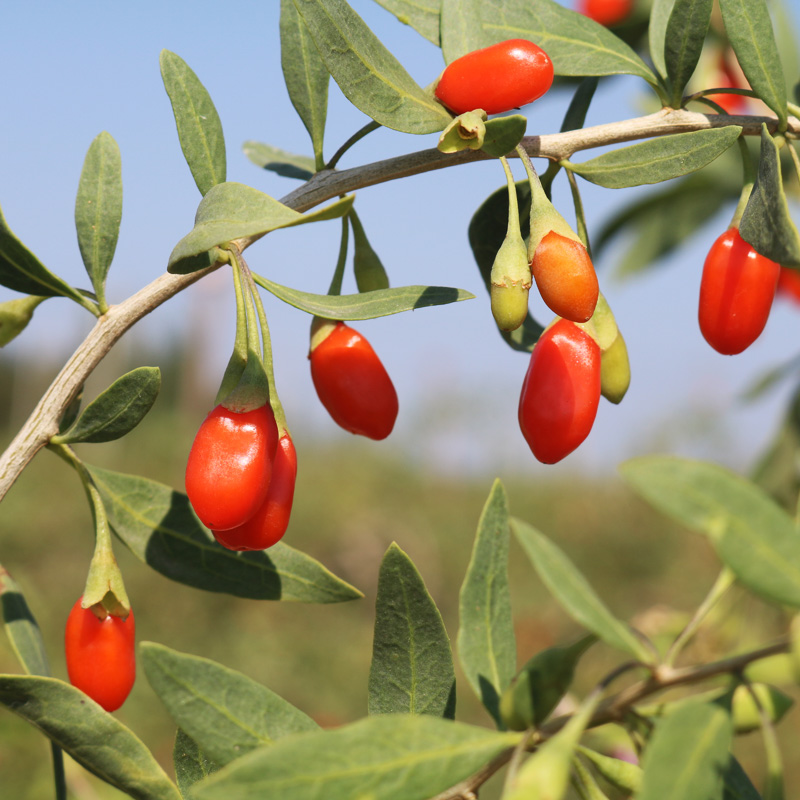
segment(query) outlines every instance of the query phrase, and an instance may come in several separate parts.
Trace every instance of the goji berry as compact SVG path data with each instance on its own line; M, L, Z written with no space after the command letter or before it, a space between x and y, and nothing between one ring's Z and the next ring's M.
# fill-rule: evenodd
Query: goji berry
M630 15L634 4L633 0L578 0L576 10L582 14L607 27L613 26L622 22Z
M440 77L434 93L440 102L457 115L477 109L482 109L488 114L501 113L530 103L545 94L552 84L554 71L552 62L546 52L532 42L524 39L511 39L469 53L451 62Z
M544 332L534 347L522 388L518 413L521 430L534 455L539 461L549 464L556 463L573 451L585 440L592 428L597 412L601 390L601 355L599 347L593 338L570 321L559 319Z
M132 689L135 679L135 622L132 610L125 619L109 614L102 620L89 608L83 609L80 597L71 610L67 620L65 636L65 648L66 662L70 683L85 693L107 711L114 711L122 705Z
M742 352L756 340L766 325L776 291L780 268L777 263L760 254L742 238L737 228L729 228L714 242L705 261L701 280L698 317L701 333L709 344L721 354L732 355Z

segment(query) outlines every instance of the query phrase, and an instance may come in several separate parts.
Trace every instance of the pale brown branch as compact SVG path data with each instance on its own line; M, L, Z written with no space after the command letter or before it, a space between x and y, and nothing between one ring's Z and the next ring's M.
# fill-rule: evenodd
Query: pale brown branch
M111 348L127 329L171 297L220 266L216 265L187 276L163 275L120 304L113 306L98 321L47 390L28 419L0 458L0 501L33 457L57 431L58 421L81 386ZM581 150L628 141L733 124L741 125L746 135L760 135L762 121L773 129L778 125L775 117L730 117L723 115L708 115L682 110L664 110L644 117L562 133L526 137L522 144L531 156L559 160ZM481 151L464 151L449 156L433 149L401 156L342 171L324 170L280 201L294 209L302 212L331 199L358 189L400 178L487 159ZM261 236L253 236L234 242L242 251ZM800 134L800 121L792 116L789 121L789 133Z

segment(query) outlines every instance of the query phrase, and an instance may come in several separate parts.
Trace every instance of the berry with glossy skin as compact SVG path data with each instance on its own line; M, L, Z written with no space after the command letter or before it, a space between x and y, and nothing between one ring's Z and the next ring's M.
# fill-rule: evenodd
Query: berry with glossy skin
M70 683L85 693L107 711L114 711L122 705L130 692L135 680L135 622L132 610L125 620L109 614L101 621L90 608L82 609L80 598L73 607L68 617L65 635L65 656Z
M487 114L501 113L530 103L542 96L551 86L553 79L553 65L548 55L539 47L530 41L522 39L511 39L467 54L451 62L442 73L434 93L439 101L456 115L482 108Z
M313 383L321 402L336 423L347 431L377 440L385 439L392 431L398 412L398 398L391 379L380 360L365 337L344 323L316 319L312 331L312 344L309 356Z
M616 25L624 21L630 14L633 8L634 0L578 0L576 11L607 27Z
M282 538L288 526L292 508L297 470L296 451L288 431L280 438L273 466L272 476L265 500L253 517L239 527L224 531L213 531L216 540L230 550L263 550L273 545Z
M277 427L272 409L266 405L244 413L233 412L219 404L209 414L196 434L188 459L186 473L186 491L194 510L204 525L213 530L227 530L241 525L253 516L263 503L272 476L272 464L277 448L278 436Z
M800 305L800 273L797 269L781 266L777 287L777 293Z
M537 245L531 264L531 271L542 298L551 310L559 316L574 322L586 322L593 315L598 300L599 286L593 263L584 245L551 230Z
M559 319L544 332L534 347L520 397L518 416L521 430L534 455L539 461L549 464L558 462L578 447L590 433L597 412L601 390L601 353L598 345L590 336L570 321Z
M705 261L701 281L698 316L701 333L709 344L721 354L732 355L740 353L752 344L762 332L767 322L776 290L780 269L779 265L760 254L741 237L737 228L729 228L714 242Z

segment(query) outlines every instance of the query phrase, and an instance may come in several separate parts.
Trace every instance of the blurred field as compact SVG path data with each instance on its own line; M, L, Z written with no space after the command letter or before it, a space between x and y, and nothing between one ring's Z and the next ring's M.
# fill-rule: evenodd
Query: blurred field
M365 592L364 600L332 606L310 606L241 600L172 584L137 561L119 545L117 553L137 616L138 637L222 662L264 683L328 727L365 715L377 571L388 544L395 540L415 561L442 613L453 642L457 632L458 592L467 564L477 521L494 475L467 480L440 477L394 459L391 449L343 435L337 447L300 446L295 513L285 541L307 552ZM555 539L584 572L613 611L658 639L674 635L713 582L719 565L704 540L677 529L643 505L612 474L596 481L583 478L532 483L504 475L512 511ZM56 457L42 451L0 506L0 560L20 583L47 639L54 675L66 678L60 639L67 612L81 592L93 545L90 515L77 480ZM141 427L120 442L80 450L89 462L150 477L181 488L185 458L198 418L168 411L175 404L161 402ZM577 634L577 628L548 597L519 548L512 543L511 576L520 665L539 649ZM16 800L52 797L48 744L35 730L9 712L0 711L0 796ZM686 655L707 659L771 640L784 622L780 613L735 589L720 611L721 623L711 634L706 627ZM117 717L139 734L169 771L174 726L142 675ZM788 797L800 786L799 714L794 710L779 727L789 772ZM122 797L66 759L72 795L83 800ZM582 663L577 682L579 692L618 662L618 654L596 645ZM457 717L463 720L491 724L462 678L458 688ZM741 759L754 776L761 775L763 754L757 733L739 742ZM0 672L19 672L5 636L0 636ZM786 671L779 662L768 678L786 680ZM3 447L12 433L0 433Z

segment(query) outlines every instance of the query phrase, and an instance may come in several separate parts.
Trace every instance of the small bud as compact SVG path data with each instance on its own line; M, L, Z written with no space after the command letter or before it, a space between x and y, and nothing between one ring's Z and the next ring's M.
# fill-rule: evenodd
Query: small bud
M31 320L35 309L46 298L38 296L29 296L0 303L0 347L4 347L21 333Z
M491 310L498 327L505 332L517 329L524 321L528 312L528 294L532 283L530 270L528 264L525 244L518 232L516 236L512 232L507 235L496 256L491 273Z
M732 705L733 718L735 731L739 734L753 732L761 727L761 715L758 707L748 687L740 684L734 691ZM768 719L773 723L779 722L793 704L794 700L776 688L767 684L755 683L752 688Z
M620 403L629 388L631 376L630 364L628 357L627 347L621 334L619 332L612 345L606 350L601 353L601 395L614 404Z

